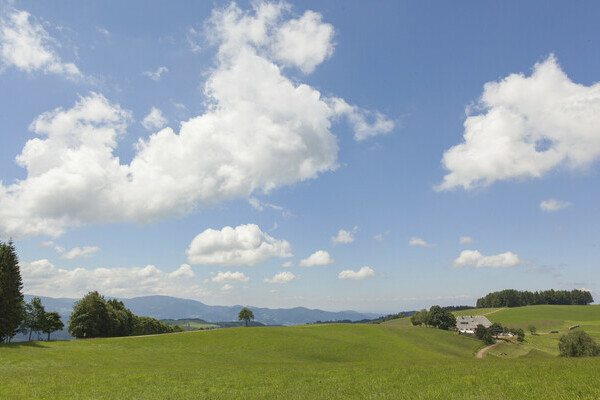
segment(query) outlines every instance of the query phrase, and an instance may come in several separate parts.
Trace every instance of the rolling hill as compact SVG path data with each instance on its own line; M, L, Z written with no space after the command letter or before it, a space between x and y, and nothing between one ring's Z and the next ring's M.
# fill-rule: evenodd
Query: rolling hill
M599 374L600 358L568 359L554 357L542 350L529 351L517 359L503 359L492 354L483 360L472 357L483 344L469 336L428 328L415 327L405 318L378 324L329 324L280 327L237 328L150 336L51 342L0 344L0 358L7 367L0 369L0 398L69 399L73 398L130 399L210 398L215 399L248 398L301 399L311 398L454 399L521 399L526 398L591 399L600 397ZM557 321L564 315L576 315L582 318L578 323L591 327L600 324L597 305L584 310L575 310L573 314L560 308L541 308L542 315L534 317ZM528 323L522 319L531 312L524 307L495 313L507 323ZM573 320L563 319L566 325ZM538 335L543 339L552 335Z

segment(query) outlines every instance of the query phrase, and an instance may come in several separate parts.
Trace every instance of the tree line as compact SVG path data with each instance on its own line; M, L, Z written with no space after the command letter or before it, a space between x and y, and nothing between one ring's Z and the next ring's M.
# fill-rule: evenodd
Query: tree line
M433 327L445 330L448 330L456 326L456 318L452 312L444 309L437 305L433 305L428 312L426 308L414 314L410 319L412 324L418 326L423 325L427 327Z
M551 290L531 292L529 291L519 291L512 289L504 290L490 293L483 297L478 299L476 304L477 308L512 307L547 304L556 305L587 305L594 301L592 296L589 291L575 289L570 291L566 290Z
M64 325L58 313L54 312L46 312L39 297L32 298L29 303L25 303L22 291L23 286L18 259L13 242L0 242L0 342L10 342L17 333L27 334L30 341L33 334L41 332L46 333L49 341L51 333L63 329ZM185 330L177 325L170 326L153 318L137 316L124 306L123 302L115 299L107 300L96 291L92 291L76 302L68 322L68 331L70 335L79 338L105 337L154 334L178 332Z
M124 306L123 302L116 299L106 299L96 291L91 291L75 304L68 322L68 331L71 336L78 338L133 336L179 332L185 331L179 325L171 326L150 317L137 316Z

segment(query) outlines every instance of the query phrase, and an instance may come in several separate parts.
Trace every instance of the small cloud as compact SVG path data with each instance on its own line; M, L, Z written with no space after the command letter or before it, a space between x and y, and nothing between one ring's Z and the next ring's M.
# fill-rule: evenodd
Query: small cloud
M152 80L156 82L160 81L161 77L162 74L167 72L169 71L167 67L161 66L155 71L145 71L141 74L148 77Z
M277 273L276 275L271 278L266 278L265 277L264 282L268 283L277 284L283 284L288 283L296 279L296 276L292 273L288 271L284 271L284 272Z
M435 247L437 245L435 244L430 244L421 238L417 237L413 237L409 240L408 244L411 246L431 247Z
M107 37L110 37L110 33L107 29L100 27L96 27L96 31Z
M524 263L519 258L519 256L509 251L501 254L489 256L485 256L476 250L463 250L453 264L452 268L468 267L483 268L481 267L496 268L508 268L518 266Z
M342 229L339 230L336 236L333 236L331 239L333 244L335 245L339 243L345 244L353 242L355 240L354 235L358 230L358 226L356 226L350 231L349 231Z
M226 292L231 290L232 288L233 290L233 286L229 284L225 284L221 287L221 291Z
M212 282L222 283L229 282L247 282L251 279L244 274L245 273L239 272L229 272L231 271L223 272L219 271L217 275L211 278Z
M390 231L389 230L379 234L374 235L374 239L379 242L383 242L385 240L385 236L389 235Z
M247 202L255 209L261 212L268 208L269 209L275 210L280 212L284 216L290 216L294 215L288 210L285 210L284 207L279 206L274 204L263 202L258 199L254 197L250 197Z
M367 266L364 266L357 271L347 270L341 271L338 275L338 279L343 280L363 280L367 278L375 275L374 270Z
M568 207L572 205L572 203L565 201L558 200L553 198L551 198L541 202L539 206L540 210L544 212L555 212Z
M327 251L319 250L314 253L307 258L300 261L299 266L302 267L307 267L327 265L334 262L330 255Z
M473 243L474 240L471 237L467 236L463 236L459 238L459 243L462 244L468 244Z
M54 245L54 242L52 241L44 241L39 244L39 247L45 248L46 247L50 247Z
M293 263L290 261L288 261L284 263L281 266L284 268L288 268L293 266Z
M168 120L162 115L162 111L156 107L152 107L148 115L145 117L141 123L146 130L159 130L167 124Z
M100 250L100 248L96 246L92 246L76 247L68 251L64 247L58 246L54 246L57 253L61 254L61 258L66 259L72 259L79 258L88 257Z

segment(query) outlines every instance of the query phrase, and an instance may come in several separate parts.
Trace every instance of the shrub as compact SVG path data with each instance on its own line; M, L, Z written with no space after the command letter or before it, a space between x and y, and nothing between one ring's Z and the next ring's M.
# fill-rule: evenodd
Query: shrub
M600 355L600 348L591 337L581 330L572 331L560 338L558 345L561 357L573 357L596 356Z

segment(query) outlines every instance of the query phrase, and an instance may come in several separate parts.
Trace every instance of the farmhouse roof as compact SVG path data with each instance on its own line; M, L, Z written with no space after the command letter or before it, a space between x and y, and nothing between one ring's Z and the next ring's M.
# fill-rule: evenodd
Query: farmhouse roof
M459 316L457 318L456 325L459 330L475 330L477 326L481 324L486 328L488 328L493 324L484 316Z

